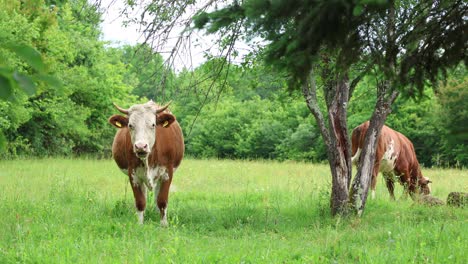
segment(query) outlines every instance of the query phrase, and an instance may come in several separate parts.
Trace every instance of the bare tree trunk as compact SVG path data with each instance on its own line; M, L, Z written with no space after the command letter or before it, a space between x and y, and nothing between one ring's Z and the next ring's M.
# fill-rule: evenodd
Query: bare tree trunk
M345 214L347 213L349 194L349 188L352 174L351 173L351 155L348 132L347 125L347 106L349 99L349 82L347 77L343 77L338 79L333 89L335 94L333 101L328 110L330 135L331 140L329 146L327 146L329 150L329 158L332 175L331 211L333 215L338 214Z
M350 203L352 207L359 216L361 216L364 210L369 187L371 180L374 167L377 145L381 130L389 113L391 112L391 106L398 95L398 91L392 91L388 98L385 98L385 95L390 92L391 87L389 85L387 81L378 85L378 97L374 112L371 118L369 127L366 134L363 147L357 168L357 172L352 185L350 193Z
M315 79L312 72L310 79L303 82L303 94L309 109L313 114L318 124L327 148L328 159L332 175L332 189L330 206L332 215L342 214L346 214L348 210L349 190L351 175L351 154L347 127L346 122L347 121L346 110L349 98L349 82L347 76L339 78L333 83L329 94L333 96L327 97L329 124L328 129L325 123L323 115L317 103Z

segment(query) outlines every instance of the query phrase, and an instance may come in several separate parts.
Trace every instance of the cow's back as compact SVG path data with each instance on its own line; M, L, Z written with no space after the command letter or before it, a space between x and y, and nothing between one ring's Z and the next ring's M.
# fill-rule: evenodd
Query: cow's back
M376 161L380 161L387 156L394 155L400 151L399 143L399 139L397 138L395 133L399 133L388 127L383 125L377 142L376 151L375 157ZM354 156L358 150L362 150L364 143L365 137L369 127L370 122L367 121L353 129L351 141L352 141L352 156ZM392 153L388 153L390 148L391 150Z
M369 127L370 122L368 121L367 121L353 129L352 134L351 140L352 146L352 156L354 157L359 150L359 152L363 149L365 137ZM385 125L381 130L381 134L378 140L377 144L376 155L376 159L379 160L381 159L385 151L386 146L385 141L384 139L383 141L382 135L384 132ZM360 153L357 154L360 155Z

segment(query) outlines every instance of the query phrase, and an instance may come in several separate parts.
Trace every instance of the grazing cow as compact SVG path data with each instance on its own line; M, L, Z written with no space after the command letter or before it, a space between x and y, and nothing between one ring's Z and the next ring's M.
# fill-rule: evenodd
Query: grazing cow
M184 154L184 142L181 128L175 118L170 111L166 110L169 104L162 107L157 106L152 100L146 103L134 105L128 109L124 109L114 104L119 111L128 116L114 115L109 118L109 122L114 126L119 128L115 136L112 147L112 151L113 157L118 166L124 173L128 175L133 192L138 215L139 223L143 223L146 204L146 189L154 190L154 197L160 212L160 222L162 226L167 226L167 209L169 189L173 176L174 171L180 164Z
M384 176L388 190L392 199L395 199L394 194L394 175L399 178L400 183L404 185L406 191L410 193L411 197L414 198L414 194L419 186L419 192L425 194L430 194L430 188L429 186L430 180L422 175L413 145L409 139L402 134L384 125L382 128L380 136L378 140L371 185L372 193L372 198L375 198L375 190L378 172L380 171ZM354 129L352 133L352 162L357 163L364 143L364 139L369 126L369 120Z

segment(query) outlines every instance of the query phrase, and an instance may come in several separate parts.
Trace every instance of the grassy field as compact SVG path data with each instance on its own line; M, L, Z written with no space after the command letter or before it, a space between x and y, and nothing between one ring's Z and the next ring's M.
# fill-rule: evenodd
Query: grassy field
M170 228L159 228L159 219L151 195L144 225L138 225L133 203L133 198L127 177L109 160L44 159L32 160L0 161L0 263L256 263L468 263L468 209L414 205L410 199L390 201L383 180L379 178L376 200L368 200L366 212L362 218L332 218L329 214L328 204L331 179L327 165L291 163L203 160L185 160L175 176L168 210ZM450 191L468 191L468 170L423 169L423 174L431 178L433 194L445 200ZM397 197L401 196L402 189L399 185L396 190Z

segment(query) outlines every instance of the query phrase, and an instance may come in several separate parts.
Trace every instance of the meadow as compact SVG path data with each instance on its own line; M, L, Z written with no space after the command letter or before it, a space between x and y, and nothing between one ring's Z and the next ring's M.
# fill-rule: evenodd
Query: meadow
M328 209L331 180L328 165L291 162L255 161L205 160L186 159L175 175L169 202L169 228L161 228L151 192L144 225L138 225L128 179L110 160L76 159L25 159L0 162L0 263L240 263L468 263L468 208L432 207L414 204L411 199L401 199L402 187L396 186L397 201L390 201L385 185L380 175L375 200L369 200L363 217L331 217ZM448 169L424 169L423 174L433 180L432 189L434 195L444 200L451 191L468 191L468 170Z

